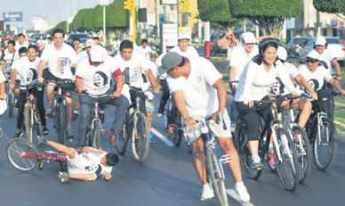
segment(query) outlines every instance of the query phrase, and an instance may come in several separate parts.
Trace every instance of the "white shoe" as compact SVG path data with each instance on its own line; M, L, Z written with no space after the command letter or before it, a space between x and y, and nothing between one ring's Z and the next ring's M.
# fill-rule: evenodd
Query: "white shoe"
M210 184L205 184L204 183L202 192L201 197L201 201L203 201L214 198L214 193L213 189L208 185Z
M242 183L236 183L235 187L232 189L228 189L227 191L228 195L241 202L248 203L250 202L250 196L247 189L245 185L241 182Z

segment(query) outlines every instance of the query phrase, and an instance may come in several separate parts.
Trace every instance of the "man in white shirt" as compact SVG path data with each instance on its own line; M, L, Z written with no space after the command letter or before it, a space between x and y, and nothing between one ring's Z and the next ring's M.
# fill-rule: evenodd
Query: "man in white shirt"
M198 57L199 55L197 51L194 47L190 45L191 38L190 34L182 33L180 33L178 37L178 46L172 49L171 48L171 52L175 52L181 55L182 56L189 58Z
M3 75L2 68L2 64L0 67L0 116L4 114L5 113L7 109L6 92L5 84L6 80L5 76ZM0 129L1 131L1 127Z
M29 44L25 35L26 34L21 33L19 35L18 33L16 40L17 38L16 45L16 50L17 52L21 49L20 48L26 47L24 48L28 48Z
M77 59L77 55L72 47L64 43L64 39L65 35L64 31L60 29L55 29L52 34L52 44L49 44L44 50L41 56L41 61L39 65L38 74L38 80L43 83L43 75L44 71L48 66L48 70L46 78L49 82L47 86L47 92L48 102L50 106L49 109L49 115L52 111L52 107L53 99L55 94L54 90L56 85L54 82L58 80L74 80L74 77L72 73L71 67L76 63ZM71 135L71 131L72 109L72 100L70 97L66 97L67 110L68 122L67 124L68 126L67 130L69 135Z
M133 53L134 47L132 42L128 40L123 40L120 45L120 54L115 57L118 67L120 68L124 75L126 85L124 89L129 89L131 96L131 101L133 104L135 97L135 91L129 88L131 87L142 90L146 96L145 104L146 120L146 125L147 133L150 135L151 128L154 109L154 104L153 100L154 96L151 90L155 91L159 86L157 79L157 72L155 72L155 65L150 63L149 61L136 55Z
M11 75L11 82L10 87L13 91L15 88L15 83L18 78L20 82L19 90L20 89L18 102L19 104L19 109L17 119L16 135L18 138L23 131L24 127L24 106L26 102L27 94L27 88L32 82L38 78L38 66L41 60L37 57L38 51L37 47L32 45L28 47L27 51L27 55L14 62ZM37 107L42 125L43 129L43 134L46 135L48 134L48 131L46 123L46 118L44 104L44 89L41 87L36 87L31 92L35 95ZM24 47L19 50L27 49Z
M82 60L77 66L76 75L76 82L75 82L77 91L81 94L79 99L80 101L80 108L79 137L79 146L88 146L88 144L86 136L93 100L97 99L101 105L110 105L114 106L113 111L113 125L112 130L115 137L118 137L123 127L126 115L126 112L129 106L129 100L122 94L125 94L123 90L123 79L121 70L110 56L102 55L103 48L98 45L93 45L87 52L87 58ZM111 84L115 80L115 85Z
M170 52L163 57L162 61L161 72L165 72L169 75L167 80L171 91L174 96L175 103L186 125L186 135L189 141L192 145L194 159L194 163L198 177L203 186L201 200L209 199L214 197L213 189L208 184L208 179L206 174L204 148L204 144L203 139L199 136L188 135L195 132L188 133L188 131L198 130L197 121L202 121L211 118L209 125L212 131L218 139L218 141L225 154L231 156L231 160L229 164L236 182L235 191L243 202L250 202L250 197L244 184L242 178L239 157L231 137L230 126L230 119L226 110L226 90L222 79L222 75L216 69L211 62L201 57L188 59L174 52Z
M9 41L8 42L7 48L4 52L3 60L4 60L6 64L5 67L4 72L10 72L10 68L11 69L13 64L15 60L19 58L17 51L16 53L16 49L15 45L16 45L15 41L11 40Z
M151 56L151 55L153 52L150 46L149 45L148 40L146 39L142 39L141 44L140 46L135 48L135 49L137 53L137 55L138 55L146 59L146 60L150 60Z

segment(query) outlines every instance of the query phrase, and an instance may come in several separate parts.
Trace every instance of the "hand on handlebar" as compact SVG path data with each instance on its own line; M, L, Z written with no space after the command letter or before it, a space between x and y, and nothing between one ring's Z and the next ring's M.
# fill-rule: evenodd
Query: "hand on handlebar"
M187 127L187 128L192 129L192 128L196 128L197 124L197 123L192 117L188 117L184 120Z

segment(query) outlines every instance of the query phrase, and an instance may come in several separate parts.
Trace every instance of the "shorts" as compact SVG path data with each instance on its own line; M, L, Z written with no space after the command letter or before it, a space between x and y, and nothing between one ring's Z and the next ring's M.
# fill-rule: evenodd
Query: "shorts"
M145 104L146 112L151 113L155 112L154 111L154 106L155 108L154 102L155 101L146 99L145 102Z

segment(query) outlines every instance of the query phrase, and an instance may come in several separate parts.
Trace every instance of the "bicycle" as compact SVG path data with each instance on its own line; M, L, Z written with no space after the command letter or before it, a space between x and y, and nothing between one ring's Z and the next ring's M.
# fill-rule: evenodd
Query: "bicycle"
M295 146L296 158L296 178L299 183L303 183L309 174L311 170L312 158L312 152L310 142L308 136L303 128L300 127L296 122L297 117L293 108L282 111L284 128L286 128L289 132L293 142ZM290 96L285 99L291 101L300 97L290 97ZM302 97L306 97L310 99L307 95L302 95Z
M103 118L104 112L100 106L100 102L106 97L104 96L100 96L98 97L93 97L93 104L91 112L90 120L89 125L87 129L87 140L88 146L93 146L91 147L99 148L101 147L100 142L100 140L104 130L102 125L104 120L104 116Z
M184 131L183 120L175 105L175 103L172 96L171 95L168 101L166 111L167 116L166 129L167 127L170 132L170 128L173 127L173 131L174 130L172 134L170 134L172 141L175 147L180 147L181 143L184 138Z
M216 144L216 139L209 126L210 119L206 120L198 121L196 128L192 129L185 129L185 136L187 141L191 144L190 140L187 138L191 136L196 137L201 136L204 142L204 150L206 158L206 170L209 182L212 186L212 187L215 192L218 201L221 206L227 206L229 205L227 196L226 192L225 181L225 176L224 172L223 165L229 165L231 157L228 155L224 154L217 158L216 148L217 142Z
M65 144L67 137L67 130L66 130L68 122L67 111L67 106L66 99L68 91L70 91L74 89L74 83L73 81L68 79L63 79L65 80L60 80L53 82L56 84L55 88L56 94L53 101L54 121L54 126L56 130L58 136L58 140L60 144Z
M9 144L7 148L7 158L11 165L16 169L22 172L31 172L36 166L41 171L44 167L44 163L57 162L61 164L67 164L67 157L64 155L54 151L47 151L40 147L37 147L30 143L25 139L21 138L17 138L12 140ZM58 177L61 183L65 183L69 181L68 174L65 172L59 172Z
M122 134L118 136L115 147L118 152L121 156L124 156L127 150L127 146L130 141L131 143L132 153L135 160L142 162L147 159L150 149L150 144L146 130L145 104L146 97L144 92L140 89L134 87L130 87L130 92L134 100L129 108L123 129Z
M283 188L289 191L294 191L296 187L296 169L295 164L296 160L295 153L296 155L295 148L289 133L284 127L282 123L282 117L280 109L280 105L281 99L273 96L267 96L262 100L254 103L255 107L259 107L265 105L270 105L272 110L273 118L271 125L267 128L264 128L264 122L262 122L261 132L261 136L259 144L259 157L264 160L269 150L269 145L273 143L273 150L278 160L276 170ZM251 153L247 146L249 140L245 133L247 126L242 118L240 116L236 126L235 135L235 144L240 154L242 165L244 168L246 175L253 180L258 180L262 173L262 169L251 168Z
M313 102L313 112L308 121L306 128L307 134L310 140L313 147L313 156L314 162L316 166L319 170L324 171L329 167L333 160L335 155L335 139L334 135L335 133L335 127L333 122L329 118L327 113L324 108L325 104L329 101L328 97L323 97L318 100Z
M26 101L24 105L24 120L25 134L29 143L33 144L33 133L35 128L36 135L41 136L42 136L43 132L42 131L42 126L40 117L38 109L36 107L37 98L33 95L33 89L42 90L43 88L41 84L37 81L33 81L30 85L26 86Z

